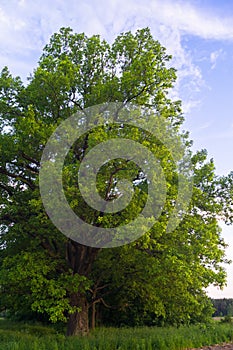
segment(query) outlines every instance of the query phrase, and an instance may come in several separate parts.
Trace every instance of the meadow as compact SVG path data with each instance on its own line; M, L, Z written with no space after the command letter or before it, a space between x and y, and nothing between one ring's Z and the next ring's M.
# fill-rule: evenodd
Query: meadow
M207 325L203 324L188 326L183 326L178 328L172 327L161 328L155 327L151 328L147 327L135 328L100 328L91 332L89 336L80 338L76 337L66 337L62 329L59 330L50 326L43 326L39 324L32 324L11 322L6 320L0 320L0 350L169 350L179 350L203 346L204 345L211 345L223 342L229 342L233 340L233 325L216 322Z

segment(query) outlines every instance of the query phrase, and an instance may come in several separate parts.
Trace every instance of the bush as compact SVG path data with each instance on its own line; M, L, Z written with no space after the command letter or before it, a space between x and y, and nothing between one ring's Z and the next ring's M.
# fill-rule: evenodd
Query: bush
M225 315L227 316L223 316L225 317L221 319L221 323L232 323L232 317L228 315Z

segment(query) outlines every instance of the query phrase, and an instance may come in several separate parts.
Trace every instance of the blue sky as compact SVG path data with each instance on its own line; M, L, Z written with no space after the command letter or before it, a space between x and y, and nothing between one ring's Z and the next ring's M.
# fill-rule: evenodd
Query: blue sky
M7 65L12 73L20 76L25 80L30 73L35 68L43 47L48 41L50 36L62 26L70 26L77 32L84 32L88 35L99 34L110 42L121 32L149 26L153 34L173 57L172 65L178 69L178 78L177 83L172 93L173 97L182 99L184 112L186 120L184 127L189 130L195 149L207 148L209 154L215 161L217 173L226 174L233 169L233 30L233 0L189 0L185 1L169 0L73 0L66 1L60 0L41 1L35 0L0 0L0 68ZM214 297L233 297L233 266L227 267L228 275L228 286L222 292L210 287L210 295ZM229 245L227 252L229 258L233 259L233 227L227 227L221 223L223 230L222 234Z

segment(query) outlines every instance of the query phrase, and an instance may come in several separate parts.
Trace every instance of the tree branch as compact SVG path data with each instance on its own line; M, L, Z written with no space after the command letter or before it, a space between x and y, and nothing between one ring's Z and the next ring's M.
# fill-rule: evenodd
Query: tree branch
M0 168L0 173L4 175L8 176L14 179L20 179L23 183L27 185L33 190L37 187L29 180L23 177L22 175L18 174L17 175L10 172L5 169L7 168L1 167Z
M40 162L34 159L26 154L22 151L20 153L23 158L38 166L39 167L40 166Z

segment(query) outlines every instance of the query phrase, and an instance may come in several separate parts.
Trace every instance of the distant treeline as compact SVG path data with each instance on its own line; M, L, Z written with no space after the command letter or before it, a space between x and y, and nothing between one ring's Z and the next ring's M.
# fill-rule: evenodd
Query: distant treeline
M213 317L228 316L233 316L233 300L232 298L226 299L228 298L224 298L222 299L211 299L212 302L214 307L215 311L213 315Z

